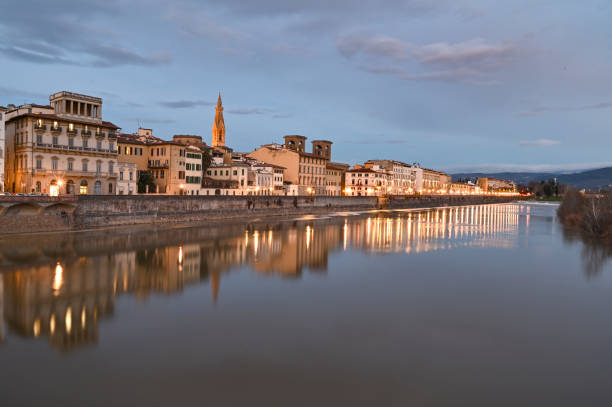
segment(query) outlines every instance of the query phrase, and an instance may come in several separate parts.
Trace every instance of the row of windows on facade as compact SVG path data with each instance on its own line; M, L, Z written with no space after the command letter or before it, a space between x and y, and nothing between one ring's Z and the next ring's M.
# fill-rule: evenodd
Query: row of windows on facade
M300 162L307 163L312 163L320 165L324 165L325 164L325 160L309 157L300 156Z
M191 184L201 184L201 177L187 176L186 179L186 183Z
M118 150L119 154L129 155L133 155L142 156L143 153L143 149L138 147L134 147L126 146L123 148L123 152L122 154L122 149L120 145Z
M353 173L349 175L352 177L358 176L356 177L363 177L361 176L367 177L369 176L377 178L384 178L387 176L383 174L374 173L376 174L365 174L359 173L355 174Z
M90 127L89 125L82 125L82 132L90 132L93 128L95 134L99 135L104 131L100 127L94 126ZM17 122L17 128L23 128L27 127L27 119L22 119ZM42 119L37 119L35 123L35 128L41 129L45 124ZM51 129L56 130L60 130L60 123L57 121L53 121L51 125ZM74 123L68 123L67 131L74 132L76 128ZM108 131L112 133L115 130L109 129Z
M201 164L194 164L186 163L186 170L199 171L203 168L202 167Z
M373 180L374 184L372 185L382 185L382 180ZM356 180L354 179L352 179L351 185L355 185L356 184ZM364 185L368 185L368 179L365 179L364 181ZM358 184L356 185L361 185L362 180L357 180Z
M153 170L152 173L153 171L154 178L158 179L162 179L165 178L165 170ZM178 171L178 179L185 179L185 171Z
M16 145L28 143L28 135L27 134L23 135L15 135L15 143ZM42 134L36 134L36 144L44 144L45 138ZM59 146L59 136L53 135L51 138L51 144L54 146ZM96 147L99 151L103 148L103 142L100 140L96 140ZM68 147L74 147L74 137L68 137ZM87 148L89 147L89 140L85 138L82 141L82 147ZM109 150L113 151L115 148L115 144L113 141L109 141Z
M317 185L324 185L323 179L322 178L314 177L299 177L300 181L299 183L302 185L310 184Z
M74 194L76 190L75 189L75 184L73 180L68 180L66 184L66 194ZM88 194L88 181L84 180L80 182L79 189L79 194ZM94 185L94 194L98 195L102 193L102 184L100 181L96 181ZM42 185L41 181L37 181L35 185L35 192L39 193L43 192L42 189ZM108 187L108 193L111 194L113 193L113 184L109 182ZM50 185L57 185L56 181L51 181Z
M207 175L212 176L214 173L214 176L223 176L223 170L207 170ZM233 170L233 175L236 176L238 175L238 170ZM229 176L229 170L225 170L225 176ZM241 175L245 175L245 170L243 169L241 169Z
M51 170L60 170L59 165L59 158L51 158ZM35 164L35 168L41 170L43 169L43 161L42 157L36 157ZM66 171L74 171L74 160L68 160ZM88 161L83 160L81 164L82 172L88 172ZM96 173L102 173L102 162L96 162ZM108 166L108 172L113 174L114 170L114 163L109 161ZM27 168L27 160L21 158L22 168Z
M320 174L324 174L325 172L324 168L319 167L301 166L300 167L300 173Z
M119 180L122 181L124 180L124 173L125 172L121 171L119 173ZM128 172L129 176L129 181L133 181L133 172L131 171Z

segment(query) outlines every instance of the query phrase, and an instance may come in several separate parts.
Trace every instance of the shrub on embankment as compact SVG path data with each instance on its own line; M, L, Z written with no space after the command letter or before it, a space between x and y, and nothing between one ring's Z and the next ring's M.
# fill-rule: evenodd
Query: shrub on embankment
M592 238L612 238L612 191L602 194L587 196L572 188L569 188L564 195L562 202L558 210L558 215L562 223L567 226L578 230L586 236Z

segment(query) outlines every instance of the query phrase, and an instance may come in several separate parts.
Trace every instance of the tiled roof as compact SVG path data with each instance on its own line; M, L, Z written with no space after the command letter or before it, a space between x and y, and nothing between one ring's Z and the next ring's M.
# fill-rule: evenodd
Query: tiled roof
M107 121L103 121L100 123L94 121L90 121L86 120L61 117L55 114L33 113L25 113L14 117L7 121L8 122L24 117L24 116L29 117L45 119L64 122L82 124L86 125L102 127L114 129L119 129L119 127L112 123Z

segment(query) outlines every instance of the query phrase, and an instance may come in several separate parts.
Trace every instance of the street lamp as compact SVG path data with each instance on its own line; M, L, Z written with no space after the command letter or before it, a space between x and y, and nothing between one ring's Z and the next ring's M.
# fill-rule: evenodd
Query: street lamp
M183 195L184 193L184 184L180 184L180 195Z

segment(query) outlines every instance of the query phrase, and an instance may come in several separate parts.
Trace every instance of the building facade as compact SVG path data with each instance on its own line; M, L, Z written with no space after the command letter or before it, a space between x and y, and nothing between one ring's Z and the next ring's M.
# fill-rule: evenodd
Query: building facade
M5 163L4 159L5 155L5 113L7 109L0 105L0 192L3 192L5 190L4 183L4 167Z
M128 163L119 161L117 166L118 172L117 189L116 193L119 195L133 195L138 193L137 183L138 179L138 172L137 165L133 163Z
M115 194L117 177L117 126L112 123L102 120L102 98L63 91L50 96L50 105L44 106L32 104L17 107L6 111L6 136L5 183L9 191L21 193L37 193L53 195L68 194Z
M326 167L326 195L331 196L339 196L343 193L345 186L345 174L349 167L348 164L335 163L331 162L327 162Z
M404 195L411 194L416 190L417 172L413 166L399 161L391 160L369 160L363 165L367 168L371 168L376 165L382 168L391 174L390 185L392 189L388 193L392 195Z
M202 153L200 149L194 146L185 146L185 175L184 194L189 195L200 195L200 192L202 184Z
M264 145L248 154L248 156L262 162L276 165L285 168L284 173L284 181L289 184L298 185L298 195L326 195L327 171L327 164L330 158L324 155L317 155L313 153L304 152L306 137L297 135L285 136L285 141L284 145L274 144ZM313 142L313 146L317 146L317 142ZM329 155L331 158L331 149L329 149Z
M377 165L370 168L359 167L348 170L345 174L345 182L346 186L345 191L345 195L350 196L379 196L388 194L390 188L392 190L392 174Z

